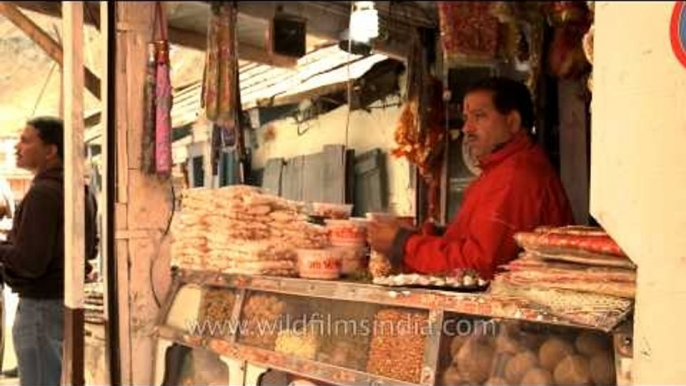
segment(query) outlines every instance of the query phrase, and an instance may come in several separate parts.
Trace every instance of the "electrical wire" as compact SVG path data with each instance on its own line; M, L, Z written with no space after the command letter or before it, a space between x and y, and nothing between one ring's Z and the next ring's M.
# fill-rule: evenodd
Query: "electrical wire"
M167 236L169 233L174 215L176 210L176 196L174 188L173 179L173 177L169 177L172 179L171 184L172 206L170 214L166 228L163 234L163 236Z
M351 56L352 46L352 42L350 26L350 22L349 20L348 29L348 44L347 63L346 67L347 71L347 98L348 108L346 116L345 137L345 146L347 150L349 143L349 131L350 121L352 106L352 89L350 67ZM350 1L350 15L352 16L354 9L354 1Z
M159 309L162 304L160 297L155 289L154 280L154 276L155 264L161 254L162 245L164 241L164 239L168 236L171 226L176 210L176 196L172 177L171 189L172 201L172 206L169 218L167 224L166 228L159 241L157 255L156 253L156 258L152 260L150 265L149 272L149 282L151 283L151 287L154 301Z
M31 115L33 117L36 113L37 108L39 105L46 90L48 84L57 65L57 62L53 62L53 63L49 71L45 81L39 94L33 108Z

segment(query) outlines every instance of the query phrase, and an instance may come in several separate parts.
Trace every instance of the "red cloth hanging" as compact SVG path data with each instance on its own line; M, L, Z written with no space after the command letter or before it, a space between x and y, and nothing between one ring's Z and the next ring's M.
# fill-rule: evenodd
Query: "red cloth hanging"
M170 176L172 166L171 131L171 112L172 102L169 59L169 44L166 31L166 16L160 2L157 2L157 9L160 26L161 39L155 41L156 57L157 64L156 71L155 98L155 159L156 171L158 175L165 177Z

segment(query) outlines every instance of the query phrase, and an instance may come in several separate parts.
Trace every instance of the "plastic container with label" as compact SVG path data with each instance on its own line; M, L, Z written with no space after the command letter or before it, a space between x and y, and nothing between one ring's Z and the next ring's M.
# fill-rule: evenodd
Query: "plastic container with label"
M297 249L297 264L299 276L303 278L331 280L339 278L341 274L342 255L341 252L333 248L325 249Z
M367 250L366 246L351 246L345 246L331 247L341 255L341 275L348 275L362 270L366 268L367 264L366 258L367 254Z
M317 203L312 203L312 215L333 219L347 219L352 215L353 205L349 204L318 203Z
M367 236L366 227L367 221L364 219L354 218L347 220L326 220L326 227L329 234L331 245L336 246L357 246L361 247L365 245Z

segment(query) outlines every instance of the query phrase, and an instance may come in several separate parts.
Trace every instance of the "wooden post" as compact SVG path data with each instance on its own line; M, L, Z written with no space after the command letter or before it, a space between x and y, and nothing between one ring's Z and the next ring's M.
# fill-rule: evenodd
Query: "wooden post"
M65 150L64 156L65 184L65 297L64 351L62 381L63 385L84 385L84 292L85 250L84 147L83 135L84 131L83 109L84 91L83 45L83 2L62 2L63 12L64 48L64 86Z
M115 281L116 287L116 272L110 272L110 259L115 258L109 254L110 226L110 218L111 214L109 210L110 196L109 184L110 178L110 119L108 88L109 84L109 64L110 60L109 43L110 38L108 1L100 1L100 35L102 60L101 75L101 113L100 117L101 137L101 173L103 184L101 196L101 223L100 252L102 259L104 313L106 337L106 352L105 356L108 367L107 376L109 385L119 385L119 366L113 365L112 359L118 360L118 339L111 338L118 332L116 319L112 321L114 315L110 314L110 302L117 302L117 296L111 297L115 293L110 293L111 280ZM115 329L113 334L109 329Z
M117 178L118 184L115 213L115 252L117 263L118 317L120 342L121 384L148 385L153 383L153 367L156 342L155 330L159 308L171 282L170 263L170 236L164 232L170 220L172 207L171 180L148 175L142 171L140 152L142 147L144 112L145 65L146 47L153 37L150 25L155 7L155 2L141 2L116 2L117 15L116 22L117 47L115 53L116 70L115 79L117 140L116 138Z

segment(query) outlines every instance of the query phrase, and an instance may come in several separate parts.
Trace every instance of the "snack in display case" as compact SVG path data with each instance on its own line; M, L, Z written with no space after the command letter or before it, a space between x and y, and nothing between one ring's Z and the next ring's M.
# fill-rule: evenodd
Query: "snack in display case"
M481 319L464 316L451 315L452 320L463 327L461 331L453 331L442 339L439 362L441 384L448 385L580 385L595 386L616 384L614 357L611 344L613 336L590 330L533 323L490 319ZM469 330L463 326L470 326Z
M317 330L311 326L306 326L300 330L290 329L283 329L278 333L275 344L275 351L285 354L293 355L305 359L315 359L317 351L318 353L320 338Z
M274 350L276 340L280 329L274 327L280 326L282 318L289 313L290 309L289 305L275 296L263 294L253 294L247 298L242 311L242 321L245 322L238 339L240 343L268 350Z
M373 374L415 384L420 382L428 323L428 315L427 311L421 311L397 308L380 309L375 315L369 355L367 365L367 372Z
M225 323L231 319L236 297L232 290L224 288L208 288L203 290L203 296L199 319L202 324L206 326L209 324L219 326ZM213 334L222 330L221 329L207 328L202 331L207 334ZM227 333L230 331L223 331Z

